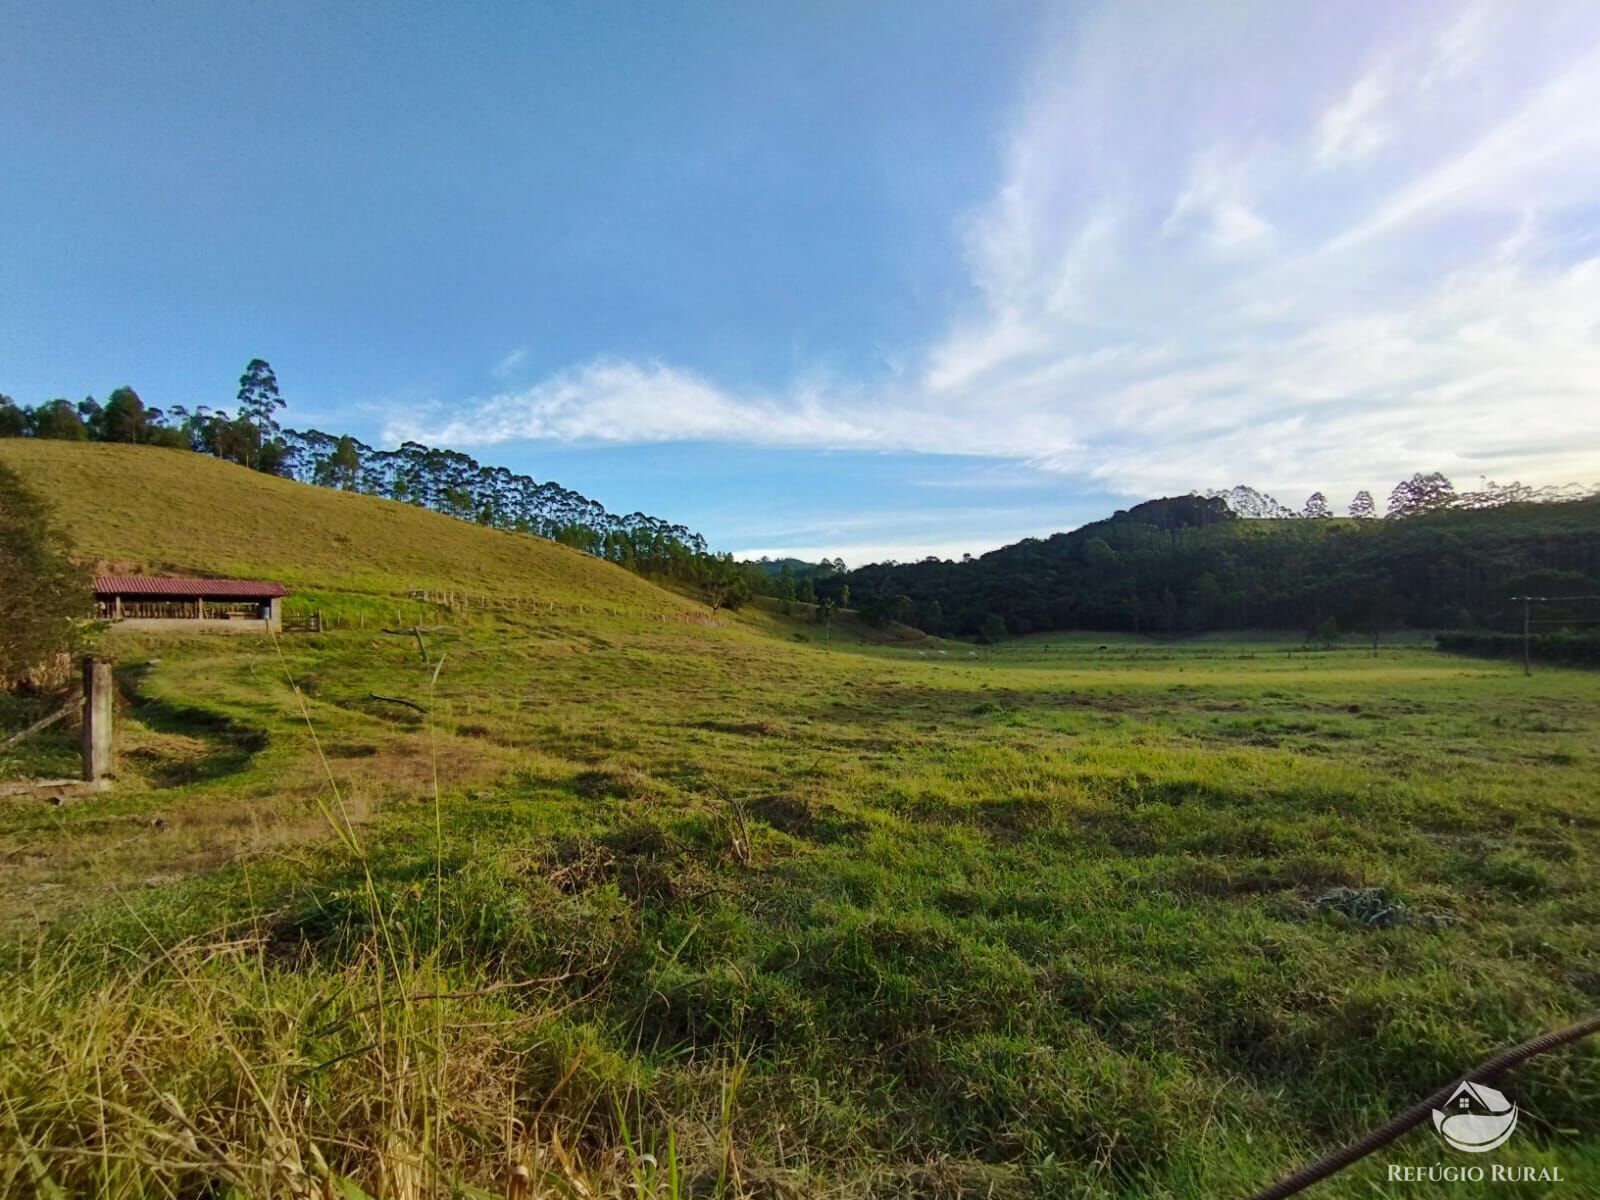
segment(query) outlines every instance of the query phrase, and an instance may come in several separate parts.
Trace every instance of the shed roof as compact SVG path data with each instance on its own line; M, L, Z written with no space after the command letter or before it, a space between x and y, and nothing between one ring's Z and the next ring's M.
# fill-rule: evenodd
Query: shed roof
M266 599L286 596L290 594L282 584L270 581L206 578L187 578L132 575L107 575L95 577L94 590L97 595L133 595L208 599L223 598Z

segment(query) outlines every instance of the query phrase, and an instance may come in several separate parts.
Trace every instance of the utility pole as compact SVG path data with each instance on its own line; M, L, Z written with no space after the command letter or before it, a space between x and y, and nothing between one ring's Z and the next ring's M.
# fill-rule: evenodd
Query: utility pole
M1524 596L1523 655L1525 676L1531 675L1531 610L1532 596Z
M1532 607L1534 603L1560 605L1564 607L1580 603L1600 602L1600 594L1556 596L1525 595L1508 597L1511 602L1521 601L1523 605L1523 627L1522 634L1524 675L1531 675L1532 623ZM1571 616L1571 609L1567 607L1567 614L1563 615L1558 608L1558 616L1551 618L1541 618L1541 626L1554 626L1564 629L1572 629L1579 626L1600 624L1600 618ZM1553 657L1559 657L1559 647L1551 646L1546 648Z

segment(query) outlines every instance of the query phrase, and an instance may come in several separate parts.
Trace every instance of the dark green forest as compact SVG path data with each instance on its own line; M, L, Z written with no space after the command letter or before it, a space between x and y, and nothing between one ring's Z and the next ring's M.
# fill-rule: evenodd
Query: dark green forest
M1019 542L976 558L868 566L815 582L818 598L835 599L846 586L868 620L904 622L932 633L990 640L1048 630L1081 629L1166 634L1266 628L1306 631L1307 636L1410 628L1520 631L1524 607L1511 598L1523 595L1574 597L1600 595L1600 498L1533 502L1514 486L1464 503L1440 476L1420 476L1397 487L1389 517L1241 519L1223 497L1189 496L1149 501L1069 533ZM1600 614L1600 604L1575 599L1539 606L1540 629L1582 625Z

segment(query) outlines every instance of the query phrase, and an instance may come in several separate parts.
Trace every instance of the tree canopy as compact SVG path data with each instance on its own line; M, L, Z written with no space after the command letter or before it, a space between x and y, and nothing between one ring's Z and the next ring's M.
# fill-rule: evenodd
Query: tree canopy
M817 596L837 600L848 585L864 617L907 621L928 631L996 640L1002 627L1010 635L1071 628L1172 634L1252 628L1292 629L1310 635L1321 629L1512 627L1520 610L1509 598L1558 570L1569 588L1600 594L1600 498L1563 500L1559 491L1538 496L1517 484L1458 495L1443 477L1420 476L1398 487L1406 516L1383 520L1281 518L1249 521L1233 513L1224 498L1182 497L1147 502L1069 533L1025 540L974 559L872 565L817 581Z
M0 464L0 686L10 686L27 673L75 644L79 629L76 620L91 615L92 598L87 571L70 562L64 537L50 525L49 510L41 499L23 485L16 473Z

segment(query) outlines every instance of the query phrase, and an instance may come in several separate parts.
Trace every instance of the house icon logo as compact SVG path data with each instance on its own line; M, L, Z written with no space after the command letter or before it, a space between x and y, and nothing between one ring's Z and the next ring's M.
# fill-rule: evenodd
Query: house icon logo
M1490 1151L1502 1145L1510 1138L1517 1124L1518 1109L1504 1094L1483 1084L1464 1081L1455 1091L1442 1109L1433 1109L1432 1118L1436 1130L1449 1145L1458 1150L1476 1153Z

